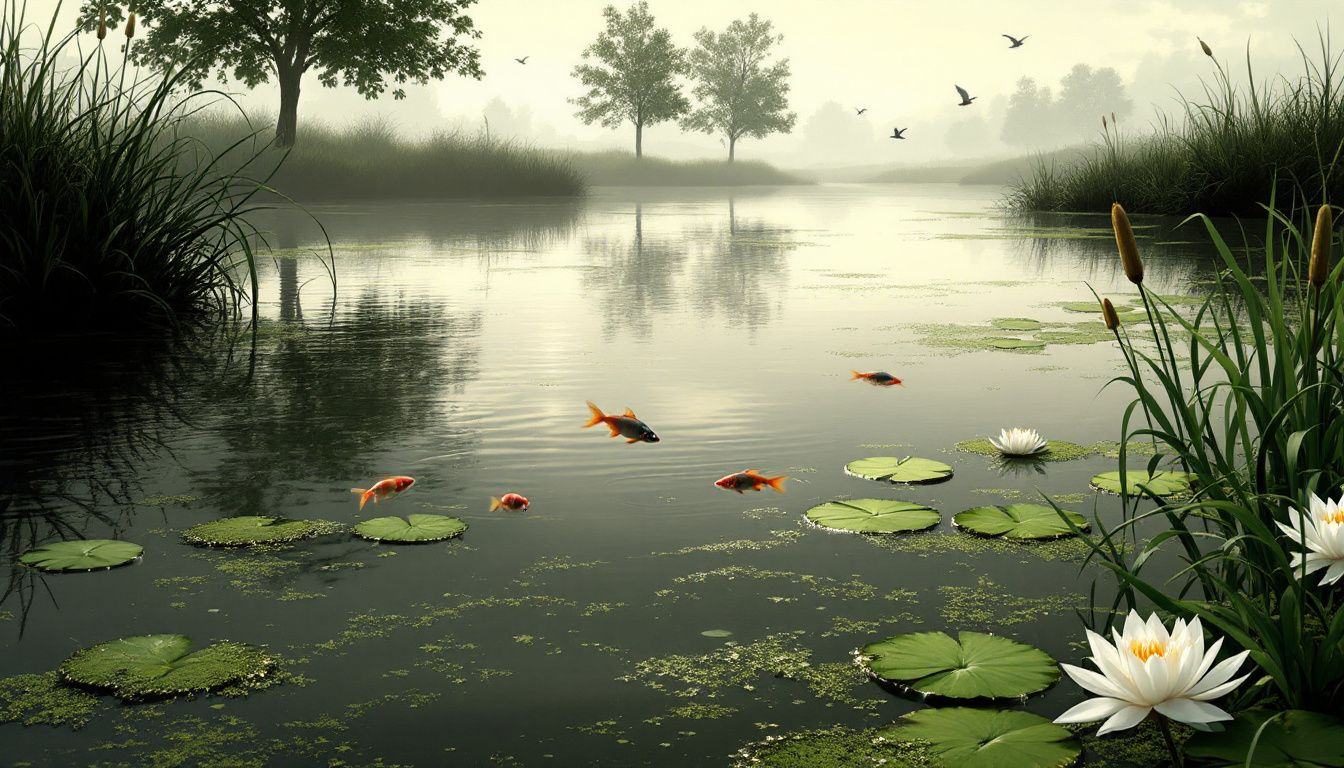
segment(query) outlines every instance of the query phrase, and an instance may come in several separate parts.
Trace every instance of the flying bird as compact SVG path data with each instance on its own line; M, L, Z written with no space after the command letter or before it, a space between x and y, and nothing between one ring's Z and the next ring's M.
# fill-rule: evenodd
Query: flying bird
M893 134L888 138L897 139L905 139L904 132L909 129L901 129L893 127Z
M527 59L530 58L530 54L529 56L525 56L521 58L515 58L514 60L520 64L525 65L527 64Z
M868 108L855 108L856 114L860 116L866 112Z
M968 106L978 97L971 97L965 89L958 85L954 86L962 99L958 106Z
M1028 35L1021 38L1016 38L1010 35L1004 34L1002 36L1010 40L1011 42L1010 49L1021 47L1026 39L1030 36Z

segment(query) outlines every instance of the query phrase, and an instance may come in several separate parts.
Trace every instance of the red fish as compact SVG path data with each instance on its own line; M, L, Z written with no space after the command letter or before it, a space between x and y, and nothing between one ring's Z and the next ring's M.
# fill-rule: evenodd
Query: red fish
M627 443L645 442L652 443L657 443L660 439L646 424L638 419L632 410L628 409L620 416L612 416L604 414L596 405L588 400L587 404L592 413L592 417L583 427L588 428L601 423L605 423L611 431L610 437L622 436L627 438Z
M494 497L490 498L490 506L489 511L493 512L499 509L506 509L512 511L526 511L530 503L526 497L515 493L507 493L498 498Z
M406 476L397 476L384 479L367 489L359 488L352 488L350 492L360 495L359 507L361 511L371 498L375 504L394 497L410 488L415 482L414 478Z
M852 376L852 380L865 380L875 385L883 386L902 385L902 380L889 373L881 371L875 372L867 372L851 371Z
M714 482L717 487L735 491L740 494L747 490L759 491L767 486L780 493L784 493L782 482L788 478L787 476L765 477L752 468L744 471L726 476Z

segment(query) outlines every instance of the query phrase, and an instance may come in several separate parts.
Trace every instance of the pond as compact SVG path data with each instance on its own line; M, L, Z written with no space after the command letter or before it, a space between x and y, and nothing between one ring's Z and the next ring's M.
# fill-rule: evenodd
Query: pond
M973 630L1006 634L1076 663L1094 576L1098 603L1109 605L1110 578L1081 566L1082 543L1021 544L975 538L950 526L953 514L971 507L1053 498L1086 516L1119 517L1119 500L1089 490L1089 477L1112 469L1127 390L1105 386L1123 367L1096 314L1065 310L1063 303L1129 295L1106 216L1009 217L996 208L1001 189L944 185L824 185L752 190L599 189L581 202L418 202L335 205L313 209L335 246L336 290L316 251L322 234L303 212L277 212L258 217L278 255L262 269L262 323L255 339L203 340L168 350L104 344L97 350L51 343L4 386L5 485L0 496L8 590L0 607L0 677L49 672L76 650L124 636L168 633L262 645L282 660L283 684L247 695L122 704L110 697L71 704L84 726L0 724L6 764L18 765L725 765L743 744L801 729L879 726L923 705L870 682L852 663L855 648L904 631ZM418 513L454 515L470 526L461 538L421 545L379 544L339 533L263 550L195 548L180 539L185 528L225 516L260 515L342 522ZM1199 293L1214 272L1202 227L1137 219L1152 289L1171 296ZM939 509L942 522L930 532L882 537L835 534L804 523L806 509L837 498L901 499ZM145 546L143 560L105 572L43 575L15 562L28 547L61 538L123 538ZM1089 447L1078 460L1004 465L953 446L1018 425ZM956 474L939 485L895 486L846 475L843 465L861 457L909 455L947 462ZM590 400L612 415L631 409L662 438L655 444L610 439L602 426L584 430ZM787 477L785 492L727 492L712 482L747 467ZM417 479L410 491L361 512L350 490L396 474ZM1017 706L1052 717L1084 696L1067 681ZM850 371L890 371L904 384L885 388L851 380ZM524 494L528 511L487 511L492 496Z

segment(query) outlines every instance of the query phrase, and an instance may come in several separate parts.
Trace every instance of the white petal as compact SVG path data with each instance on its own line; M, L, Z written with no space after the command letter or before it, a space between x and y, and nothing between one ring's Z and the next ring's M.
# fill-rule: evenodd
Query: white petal
M1249 678L1250 673L1242 676L1205 691L1192 698L1204 701L1215 699L1227 694Z
M1057 717L1053 722L1058 723L1078 723L1093 722L1107 718L1130 705L1126 702L1115 699L1102 697L1087 700L1071 708Z
M1344 560L1336 560L1328 569L1322 578L1320 584L1325 585L1332 584L1344 576Z
M1134 699L1134 692L1126 688L1122 681L1113 680L1095 672L1067 664L1060 665L1068 675L1079 685L1090 692L1103 696L1123 699L1128 701Z
M1204 692L1221 685L1234 675L1249 655L1249 651L1242 651L1218 664L1185 694L1191 697L1200 697Z
M1154 708L1159 713L1173 720L1185 723L1206 723L1232 719L1231 715L1219 708L1206 702L1180 698L1159 703Z
M1137 706L1131 706L1119 711L1104 723L1098 731L1098 735L1104 735L1110 732L1131 728L1139 724L1151 711L1151 707Z

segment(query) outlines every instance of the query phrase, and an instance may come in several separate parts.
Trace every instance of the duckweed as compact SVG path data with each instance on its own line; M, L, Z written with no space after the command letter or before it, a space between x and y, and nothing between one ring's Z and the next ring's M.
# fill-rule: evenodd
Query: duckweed
M1071 442L1059 440L1049 440L1045 451L1029 457L1036 460L1052 462L1068 461L1086 457L1093 454L1093 450L1089 447ZM958 451L995 457L1001 457L1001 452L986 438L976 438L957 442L954 447Z
M1006 627L1035 621L1044 615L1072 613L1086 604L1086 598L1080 594L1050 595L1038 597L1024 597L1005 589L991 579L981 576L976 586L943 585L937 589L945 601L939 613L950 627L974 628Z
M55 726L68 725L73 729L81 728L89 722L101 701L98 695L61 683L55 671L36 674L22 674L0 679L0 723L18 722L28 726L41 724Z

